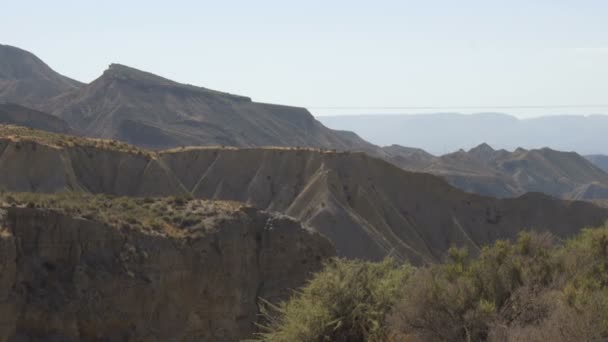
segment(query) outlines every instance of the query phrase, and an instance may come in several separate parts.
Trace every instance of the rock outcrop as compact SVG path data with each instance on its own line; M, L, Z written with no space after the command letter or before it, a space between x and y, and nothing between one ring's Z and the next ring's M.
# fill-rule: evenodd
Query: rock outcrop
M66 195L51 196L6 194L0 212L0 341L82 341L237 341L250 336L258 319L258 299L263 298L274 302L287 296L314 272L319 270L323 261L334 254L333 246L320 235L304 229L292 219L234 203L173 199L138 200L118 199L96 196L77 196L75 200ZM176 225L171 218L156 224L147 222L141 211L135 211L137 217L126 216L133 207L146 206L159 211L177 213L187 211ZM100 212L114 206L118 210L104 218ZM165 207L165 203L174 203L172 207Z

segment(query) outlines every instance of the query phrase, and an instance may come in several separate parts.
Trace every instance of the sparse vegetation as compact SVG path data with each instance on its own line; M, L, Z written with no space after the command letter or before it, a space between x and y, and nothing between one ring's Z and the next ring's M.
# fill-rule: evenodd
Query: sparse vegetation
M451 249L445 263L415 268L390 261L375 264L355 261L334 260L306 286L287 301L277 306L267 305L264 312L267 321L258 337L259 341L484 341L500 342L523 341L603 341L608 338L608 225L602 228L584 230L578 237L559 243L550 234L522 233L516 242L499 241L473 256L463 249Z
M316 275L308 285L294 295L293 299L277 306L265 302L263 313L268 322L263 328L264 332L259 335L261 341L283 342L292 341L335 341L340 342L355 341L385 341L388 336L388 328L384 322L386 316L400 297L400 286L408 280L413 269L409 266L400 266L392 260L376 263L339 259L327 263L324 271Z
M14 207L37 208L56 211L68 214L72 216L105 223L120 229L137 229L151 233L168 235L177 237L195 234L204 234L207 230L215 227L215 222L222 219L225 214L240 209L242 205L235 202L219 201L210 202L192 199L190 195L162 198L147 198L118 197L106 195L93 195L77 192L66 192L55 194L17 193L0 192L0 207Z
M26 127L11 125L0 125L0 138L7 139L18 142L34 142L51 146L60 147L73 147L75 146L108 150L112 150L136 154L143 156L154 157L156 153L138 147L114 140L98 139L53 133L48 131L38 130ZM16 145L16 148L20 148L22 145Z

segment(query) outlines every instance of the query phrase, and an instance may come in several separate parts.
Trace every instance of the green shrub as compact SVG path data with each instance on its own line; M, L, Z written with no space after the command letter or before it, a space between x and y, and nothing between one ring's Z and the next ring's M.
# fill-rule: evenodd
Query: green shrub
M550 234L521 233L516 242L500 241L481 249L477 255L470 255L466 249L450 248L445 262L417 268L402 266L390 260L374 263L338 259L331 262L289 300L279 305L265 304L263 311L266 322L257 336L259 341L457 341L486 341L497 342L520 341L602 341L608 339L608 227L585 230L577 237L558 245Z
M338 259L328 263L323 271L317 274L308 285L294 295L292 299L276 306L266 303L263 313L268 322L262 326L262 331L258 336L258 341L280 342L299 341L385 341L389 335L385 319L395 302L399 300L400 288L406 282L412 271L409 265L400 266L392 260L376 263Z

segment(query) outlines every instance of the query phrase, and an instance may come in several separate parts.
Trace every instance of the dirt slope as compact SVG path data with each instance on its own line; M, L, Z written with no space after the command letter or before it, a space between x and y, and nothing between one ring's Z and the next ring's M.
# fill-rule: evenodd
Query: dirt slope
M79 138L71 140L47 133L41 137L10 134L8 127L0 140L0 185L12 191L58 192L66 189L131 196L153 196L190 193L197 198L240 201L261 208L286 213L311 226L332 240L341 256L378 260L388 254L418 262L438 260L451 245L465 245L474 250L498 238L511 238L523 229L550 230L560 236L569 236L583 227L597 225L608 219L608 211L588 203L557 200L541 194L531 194L513 199L497 199L466 193L453 187L438 177L428 174L407 172L385 161L360 153L339 153L317 150L285 148L181 148L159 152L144 151L125 145Z
M262 297L273 302L286 297L315 271L319 270L323 261L335 253L329 241L315 233L305 230L294 220L234 203L174 200L170 199L140 200L77 195L48 196L21 194L6 194L0 197L0 326L0 340L5 341L106 341L237 341L251 336L258 317L258 298Z

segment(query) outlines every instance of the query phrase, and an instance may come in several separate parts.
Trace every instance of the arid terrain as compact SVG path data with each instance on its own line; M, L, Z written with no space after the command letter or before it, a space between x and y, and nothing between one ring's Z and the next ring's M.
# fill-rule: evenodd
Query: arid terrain
M123 196L158 196L187 195L202 199L238 201L268 210L281 212L296 218L325 235L333 242L340 256L378 260L390 255L402 260L408 259L417 263L440 260L451 245L465 245L475 251L485 244L500 238L513 238L523 229L548 230L565 237L578 232L582 227L598 225L608 218L608 211L585 202L563 201L538 193L530 193L513 199L498 199L471 194L454 188L438 177L428 174L405 171L387 162L362 153L340 152L292 148L220 148L216 147L180 148L156 152L112 141L68 136L4 125L0 130L0 185L9 191L52 193L64 191L75 191Z
M0 44L0 341L262 341L266 342L321 341L509 342L520 341L602 341L608 338L608 275L608 161L603 154L586 155L547 148L495 149L486 142L465 151L466 144L453 143L454 152L437 156L417 147L398 146L399 125L385 129L384 138L394 139L382 147L366 141L354 132L327 128L305 108L257 102L251 98L178 82L114 62L94 80L86 84L57 73L31 52ZM438 118L452 124L452 135L440 140L438 126L413 124L407 138L430 139L431 146L468 137L480 118L501 121L508 128L536 125L500 115L462 117L444 114ZM372 127L376 118L359 118L351 123ZM438 116L409 118L433 123ZM379 126L395 118L377 117ZM582 121L604 120L594 116Z

